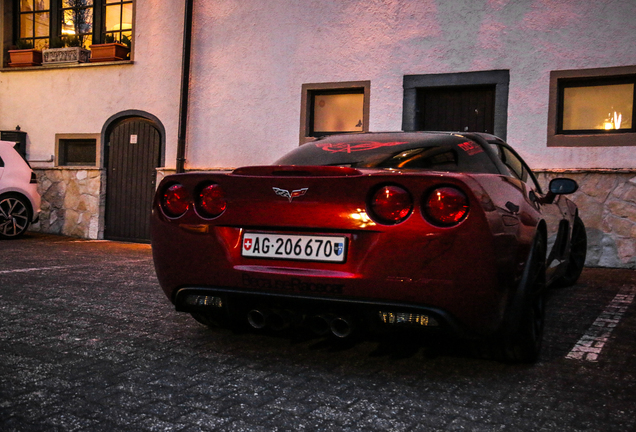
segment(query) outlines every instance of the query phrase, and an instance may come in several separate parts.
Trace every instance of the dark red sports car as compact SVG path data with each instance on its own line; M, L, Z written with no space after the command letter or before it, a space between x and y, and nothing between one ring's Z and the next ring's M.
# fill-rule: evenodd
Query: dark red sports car
M196 172L167 176L158 188L152 214L152 249L160 286L179 311L189 312L202 323L247 323L255 328L279 329L304 324L317 333L345 337L360 327L380 331L396 328L447 329L461 336L487 340L506 360L530 362L537 359L541 344L544 316L545 288L550 284L573 285L582 270L586 252L586 233L575 205L563 196L578 189L573 179L554 179L545 194L527 165L511 147L495 136L475 133L399 132L331 136L296 148L271 166L242 167L230 172Z

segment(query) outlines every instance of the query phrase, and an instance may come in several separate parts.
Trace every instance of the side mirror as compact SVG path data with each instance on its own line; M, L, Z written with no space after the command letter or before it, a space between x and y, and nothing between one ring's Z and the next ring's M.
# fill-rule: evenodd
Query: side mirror
M560 195L571 194L578 190L578 184L574 180L567 178L556 178L551 180L549 186L549 193L556 195Z
M578 190L578 184L574 180L567 178L556 178L551 180L549 186L549 191L542 197L537 197L536 201L540 204L552 204L557 195L562 195L574 193Z

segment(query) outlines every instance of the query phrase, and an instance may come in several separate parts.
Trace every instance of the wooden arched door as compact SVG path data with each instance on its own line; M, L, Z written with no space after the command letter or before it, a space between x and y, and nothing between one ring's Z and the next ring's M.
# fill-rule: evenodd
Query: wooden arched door
M112 127L107 135L106 165L107 175L105 225L104 235L105 239L139 242L148 242L150 238L149 220L156 182L156 167L160 165L161 136L159 131L152 122L143 118L134 117L121 120Z

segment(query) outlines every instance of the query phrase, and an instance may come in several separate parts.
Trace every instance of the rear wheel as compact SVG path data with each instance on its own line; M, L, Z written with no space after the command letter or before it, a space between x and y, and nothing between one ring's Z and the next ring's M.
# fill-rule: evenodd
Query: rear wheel
M565 273L554 283L558 286L563 287L574 285L577 281L583 269L585 263L587 251L587 235L583 221L576 215L573 225L569 258L567 267Z
M544 237L539 234L535 240L529 259L525 269L519 289L523 298L519 309L519 317L516 330L507 336L501 347L502 356L505 361L521 363L533 363L538 359L542 343L544 326L546 297L545 286L545 265L546 247Z
M31 214L29 205L26 199L19 195L15 194L7 194L0 197L0 238L5 239L10 239L17 238L23 235L29 227L31 218Z

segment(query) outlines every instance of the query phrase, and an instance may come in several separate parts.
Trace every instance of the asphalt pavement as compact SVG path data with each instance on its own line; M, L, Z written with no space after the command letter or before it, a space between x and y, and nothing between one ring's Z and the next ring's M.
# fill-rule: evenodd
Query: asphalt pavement
M577 285L552 291L548 304L546 332L541 358L535 365L510 365L486 358L477 346L446 338L360 338L340 343L299 332L263 334L202 327L188 315L176 312L156 283L150 245L85 240L31 233L22 239L0 242L0 431L462 431L636 431L636 270L586 269Z

